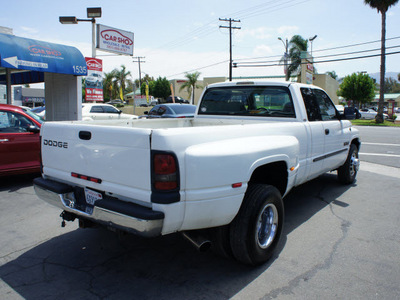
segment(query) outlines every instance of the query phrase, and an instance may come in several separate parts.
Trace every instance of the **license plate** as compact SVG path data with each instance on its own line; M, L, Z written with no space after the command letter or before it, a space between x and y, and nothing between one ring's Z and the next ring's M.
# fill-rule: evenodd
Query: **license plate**
M86 203L92 205L97 201L103 199L102 194L98 192L85 188L85 193Z

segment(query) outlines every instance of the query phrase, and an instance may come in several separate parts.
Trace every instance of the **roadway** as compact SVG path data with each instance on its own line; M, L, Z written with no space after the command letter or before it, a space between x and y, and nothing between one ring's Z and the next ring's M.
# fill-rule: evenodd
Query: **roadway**
M362 145L360 155L363 161L384 165L393 167L400 168L400 128L394 127L363 127L359 126L358 128L362 136Z
M400 186L400 128L385 128L359 127L363 142L360 155L362 163L355 185L345 186L338 184L335 173L328 173L292 191L285 199L285 227L278 253L266 264L256 268L252 268L217 257L211 252L199 253L178 234L149 240L129 235L120 236L110 231L98 229L78 229L76 222L67 224L65 228L61 227L60 211L38 199L35 195L31 184L32 176L1 178L0 187L0 299L281 299L400 299L400 233L399 202Z

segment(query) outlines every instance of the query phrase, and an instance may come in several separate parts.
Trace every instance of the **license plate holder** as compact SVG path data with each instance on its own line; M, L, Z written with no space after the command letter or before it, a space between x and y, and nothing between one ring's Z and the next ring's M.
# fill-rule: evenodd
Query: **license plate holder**
M84 189L85 195L85 199L87 204L92 205L94 205L96 201L104 199L102 193L86 188Z

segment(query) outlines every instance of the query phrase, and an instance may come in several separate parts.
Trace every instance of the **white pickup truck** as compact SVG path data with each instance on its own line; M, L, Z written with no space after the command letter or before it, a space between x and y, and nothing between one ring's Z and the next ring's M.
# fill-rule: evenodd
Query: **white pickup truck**
M97 224L149 237L181 232L194 243L205 246L209 240L216 252L250 265L257 265L268 260L278 244L284 221L284 207L282 199L293 188L329 171L337 170L339 180L347 185L353 183L359 167L358 152L361 145L358 131L339 113L326 93L318 87L288 82L228 82L210 85L204 89L194 118L138 120L45 122L41 129L42 164L43 168L42 177L34 179L35 191L40 198L62 209L63 224L77 218L81 227Z

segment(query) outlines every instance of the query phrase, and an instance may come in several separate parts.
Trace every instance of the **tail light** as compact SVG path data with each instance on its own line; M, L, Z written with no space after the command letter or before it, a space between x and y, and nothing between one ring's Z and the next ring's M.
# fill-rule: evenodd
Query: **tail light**
M157 153L159 154L154 154L153 159L153 186L155 190L162 191L169 191L174 190L178 188L178 170L177 165L176 158L173 154Z

